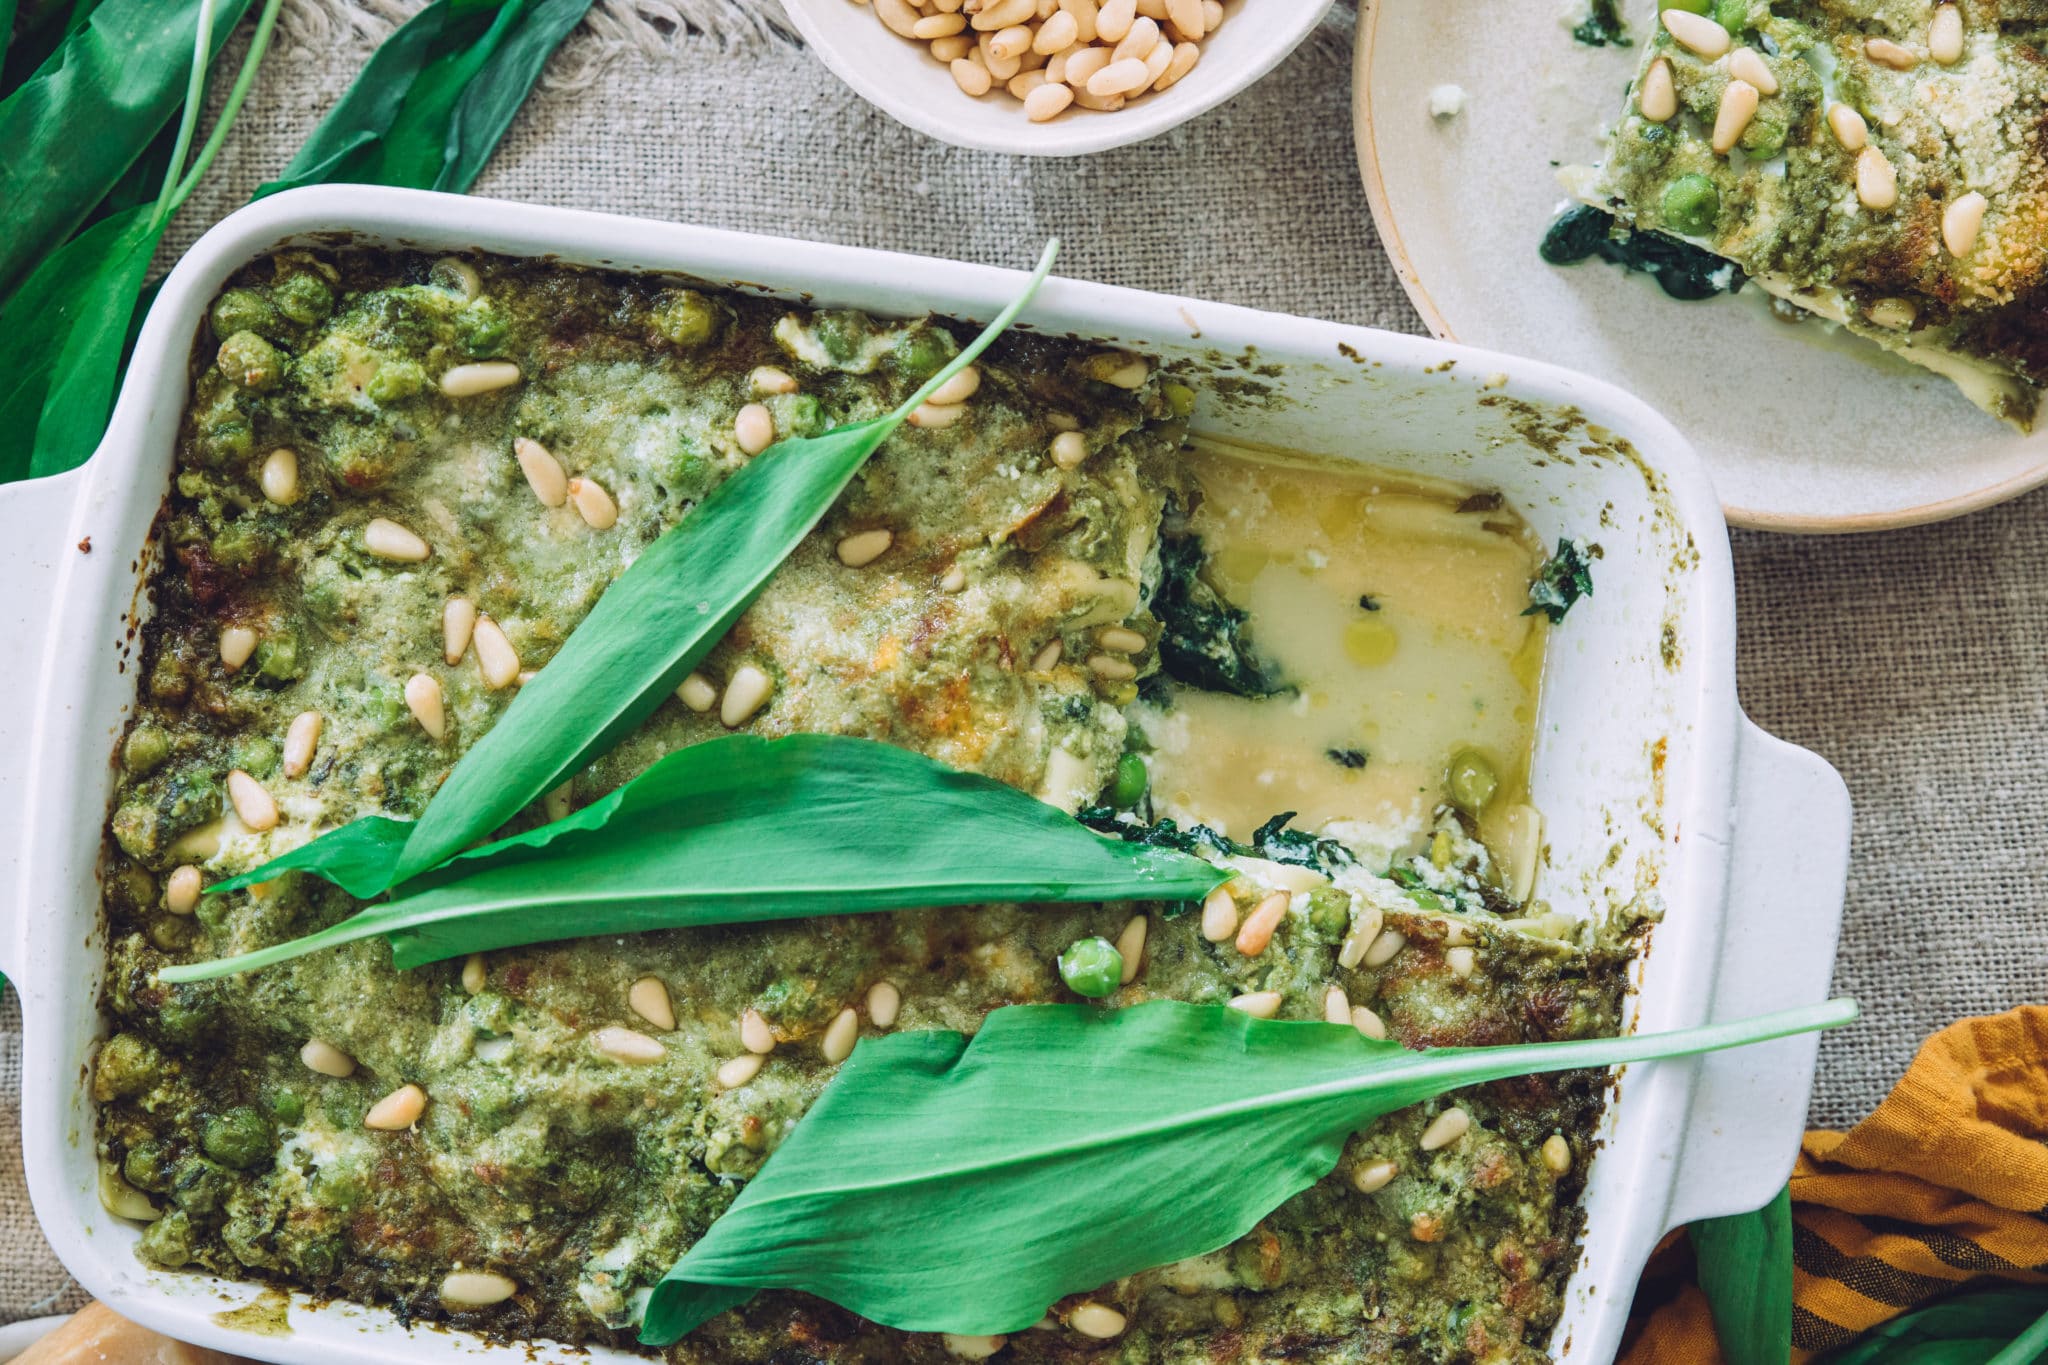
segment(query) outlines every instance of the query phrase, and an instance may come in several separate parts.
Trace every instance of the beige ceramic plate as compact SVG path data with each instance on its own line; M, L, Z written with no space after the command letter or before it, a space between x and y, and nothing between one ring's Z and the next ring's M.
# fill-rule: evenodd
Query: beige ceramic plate
M1886 529L1954 517L2013 497L2048 481L2048 429L2025 437L1984 415L1943 380L1814 322L1791 325L1773 319L1754 285L1731 298L1689 303L1666 299L1648 279L1596 262L1557 270L1536 255L1540 235L1565 201L1553 165L1595 161L1601 127L1619 109L1637 49L1589 49L1572 40L1568 25L1585 0L1363 0L1357 43L1353 114L1361 169L1379 231L1405 288L1428 325L1440 337L1546 360L1607 378L1651 403L1681 428L1706 460L1732 523L1786 532L1840 532ZM1430 91L1449 84L1467 92L1462 112L1449 120L1431 117ZM1646 32L1655 0L1626 0L1631 32Z

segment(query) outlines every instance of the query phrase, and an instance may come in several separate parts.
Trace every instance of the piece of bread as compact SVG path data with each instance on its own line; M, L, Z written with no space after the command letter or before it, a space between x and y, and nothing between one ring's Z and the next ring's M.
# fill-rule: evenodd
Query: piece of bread
M244 1358L182 1343L128 1321L97 1301L86 1307L15 1359L15 1365L233 1365Z

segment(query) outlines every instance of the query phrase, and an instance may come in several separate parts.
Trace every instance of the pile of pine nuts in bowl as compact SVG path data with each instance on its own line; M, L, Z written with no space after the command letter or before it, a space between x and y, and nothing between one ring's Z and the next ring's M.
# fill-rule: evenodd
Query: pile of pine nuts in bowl
M1074 155L1131 143L1157 135L1235 95L1279 63L1317 26L1333 0L784 0L786 10L812 52L858 93L902 123L941 140L976 149L1027 155Z
M1021 103L1024 116L1033 122L1047 122L1074 106L1105 112L1118 111L1130 100L1167 89L1188 75L1200 60L1202 39L1221 27L1226 13L1220 0L970 0L852 0L870 4L880 22L898 36L926 45L963 93L978 98L997 92Z

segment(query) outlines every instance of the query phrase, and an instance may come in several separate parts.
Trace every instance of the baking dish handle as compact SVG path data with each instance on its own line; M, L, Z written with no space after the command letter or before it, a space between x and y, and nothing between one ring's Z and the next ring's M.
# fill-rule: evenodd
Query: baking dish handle
M1851 801L1840 775L1819 756L1774 738L1744 718L1741 722L1725 918L1709 1019L1730 1020L1821 1001L1829 991L1843 908L1851 831ZM1784 1186L1803 1134L1820 1039L1810 1034L1717 1054L1701 1059L1668 1226L1759 1208Z
M0 971L16 974L21 932L8 910L22 903L22 860L28 825L32 755L58 580L65 556L81 553L69 538L84 470L0 487Z

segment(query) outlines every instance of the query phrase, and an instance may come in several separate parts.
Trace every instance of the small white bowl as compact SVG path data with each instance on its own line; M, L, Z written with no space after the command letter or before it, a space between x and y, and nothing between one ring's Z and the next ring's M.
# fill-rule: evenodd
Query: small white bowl
M997 90L977 100L960 91L946 66L931 56L925 43L902 38L882 25L869 0L783 0L790 19L826 66L869 102L910 128L959 147L1009 154L1074 157L1151 138L1231 98L1272 69L1312 32L1334 0L1225 0L1226 21L1201 43L1201 59L1187 76L1164 92L1145 95L1113 113L1071 108L1044 124L1029 123L1020 103Z

